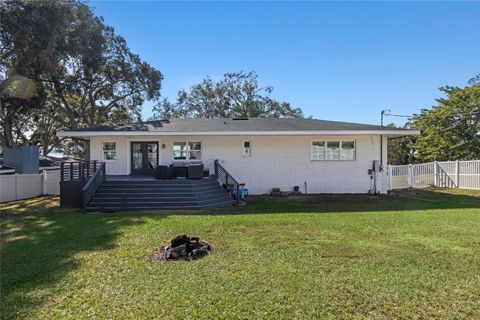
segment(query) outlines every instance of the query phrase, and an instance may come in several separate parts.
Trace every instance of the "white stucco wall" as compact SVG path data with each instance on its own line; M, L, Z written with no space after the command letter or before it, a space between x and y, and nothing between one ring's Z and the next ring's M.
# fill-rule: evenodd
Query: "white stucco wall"
M130 174L130 142L135 141L159 141L159 162L163 165L168 165L172 163L172 146L174 141L180 141L202 142L202 162L213 173L213 162L216 158L238 181L246 183L251 194L261 194L270 193L273 187L278 187L282 190L291 191L295 185L300 186L300 190L304 193L306 181L308 193L367 193L372 186L372 181L366 171L372 167L372 161L380 159L380 135L360 135L356 136L222 136L205 136L201 137L177 136L165 136L161 137L149 136L120 136L91 137L91 160L102 160L102 142L112 141L116 142L117 154L117 160L107 162L107 174L120 175ZM356 140L356 160L350 161L311 161L311 144L312 140ZM386 169L379 177L377 187L380 192L387 192ZM245 140L251 141L252 152L251 156L242 156L243 144ZM384 137L383 162L386 167L387 155L387 143Z

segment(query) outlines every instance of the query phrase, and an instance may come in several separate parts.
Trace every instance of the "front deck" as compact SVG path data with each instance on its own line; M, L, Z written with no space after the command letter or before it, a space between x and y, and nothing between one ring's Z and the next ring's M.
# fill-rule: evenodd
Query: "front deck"
M106 175L105 162L91 161L70 163L65 166L62 162L61 171L60 193L61 206L79 207L87 211L116 211L162 209L200 209L227 206L239 203L239 183L215 160L215 174L207 177L202 177L206 172L202 169L191 167L180 172L168 171L158 172L159 167L154 175L141 174L127 175ZM157 178L171 178L169 179L155 179Z

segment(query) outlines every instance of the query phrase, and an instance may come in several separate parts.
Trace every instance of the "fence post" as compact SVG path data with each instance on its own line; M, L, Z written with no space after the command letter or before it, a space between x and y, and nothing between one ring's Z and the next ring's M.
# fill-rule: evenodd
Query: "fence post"
M434 187L438 187L438 165L437 161L434 161L433 165L434 165L433 169L434 173Z
M18 200L18 178L19 174L17 173L15 173L15 200Z
M456 160L455 163L455 187L458 188L459 188L459 183L460 179L458 178L460 178L459 173L460 175L459 170L459 160Z
M408 180L409 188L413 188L413 175L412 164L409 164L408 167Z
M392 190L393 176L392 178L393 169L391 165L387 165L387 172L389 184L388 186L388 190Z
M47 194L47 188L46 184L47 180L47 172L48 171L44 170L42 172L42 193L43 195Z

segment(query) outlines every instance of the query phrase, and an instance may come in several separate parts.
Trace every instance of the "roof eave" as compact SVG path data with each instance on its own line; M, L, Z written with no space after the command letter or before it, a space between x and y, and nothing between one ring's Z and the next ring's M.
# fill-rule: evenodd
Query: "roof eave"
M420 130L297 130L295 131L202 131L194 131L190 132L186 131L182 132L170 131L60 131L55 134L59 137L83 137L106 136L276 136L280 135L289 136L305 135L309 136L314 135L374 135L397 136L420 135Z

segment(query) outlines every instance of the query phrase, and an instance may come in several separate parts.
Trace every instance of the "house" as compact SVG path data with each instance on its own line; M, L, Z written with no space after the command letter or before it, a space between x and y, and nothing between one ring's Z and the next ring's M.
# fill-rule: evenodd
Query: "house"
M269 194L273 188L290 191L297 185L302 193L385 193L388 189L385 166L387 161L387 138L419 134L419 131L364 124L308 119L280 118L244 118L222 119L202 118L198 119L175 119L127 124L115 126L100 126L56 133L60 137L72 137L90 140L90 159L106 162L106 176L122 175L153 175L157 166L182 165L200 162L213 174L216 160L233 177L240 183L245 183L251 195Z

